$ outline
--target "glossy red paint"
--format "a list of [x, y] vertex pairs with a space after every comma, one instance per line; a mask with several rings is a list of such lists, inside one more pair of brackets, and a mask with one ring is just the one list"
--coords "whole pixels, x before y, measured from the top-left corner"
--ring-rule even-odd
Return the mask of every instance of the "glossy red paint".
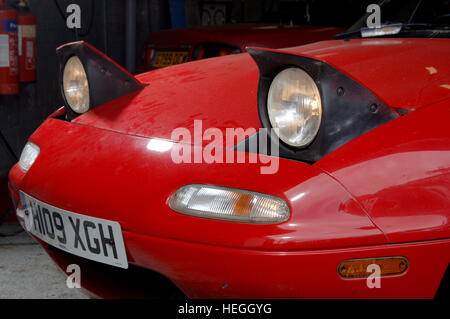
[[[272, 175], [260, 175], [260, 167], [265, 164], [174, 164], [168, 150], [155, 150], [148, 146], [155, 137], [170, 140], [170, 131], [179, 126], [193, 130], [193, 120], [203, 120], [204, 128], [217, 127], [224, 131], [227, 127], [260, 128], [256, 106], [257, 68], [247, 54], [196, 62], [153, 72], [138, 77], [140, 81], [150, 83], [142, 91], [125, 96], [95, 109], [71, 122], [50, 118], [29, 139], [41, 148], [39, 157], [26, 175], [17, 164], [10, 172], [10, 182], [13, 194], [20, 190], [46, 203], [77, 213], [117, 221], [122, 225], [129, 263], [161, 273], [174, 283], [189, 297], [279, 297], [432, 298], [450, 261], [449, 131], [448, 126], [450, 99], [438, 89], [448, 79], [442, 75], [424, 85], [425, 77], [413, 71], [410, 79], [417, 85], [409, 94], [416, 97], [402, 100], [396, 91], [389, 92], [381, 80], [390, 75], [391, 87], [412, 88], [412, 83], [403, 84], [407, 69], [392, 65], [392, 60], [378, 55], [385, 50], [398, 55], [402, 50], [388, 41], [381, 44], [349, 41], [335, 41], [290, 49], [290, 53], [303, 54], [330, 63], [369, 88], [392, 107], [418, 110], [379, 127], [346, 144], [313, 165], [279, 158], [279, 171]], [[197, 218], [176, 213], [167, 206], [167, 199], [179, 187], [191, 183], [212, 184], [267, 193], [284, 199], [291, 208], [291, 218], [284, 223], [273, 225], [252, 225]], [[381, 289], [369, 289], [364, 279], [342, 279], [337, 272], [338, 263], [348, 259], [403, 256], [409, 260], [409, 269], [402, 275], [383, 278]], [[404, 45], [418, 56], [426, 56], [436, 43], [448, 49], [449, 41], [419, 40]], [[369, 65], [372, 60], [403, 72], [376, 74]], [[438, 75], [449, 66], [439, 57]], [[361, 67], [354, 66], [350, 60], [359, 54]], [[94, 282], [97, 295], [108, 296]], [[438, 95], [420, 95], [420, 91], [434, 91]], [[60, 254], [53, 252], [52, 256], [61, 265]], [[412, 101], [422, 101], [423, 105], [411, 107]], [[190, 151], [201, 149], [203, 145], [197, 143]], [[334, 56], [337, 51], [348, 58]], [[407, 62], [415, 62], [413, 56]]]
[[[369, 246], [355, 248], [295, 251], [274, 251], [237, 249], [192, 243], [143, 235], [134, 233], [124, 232], [124, 236], [133, 259], [138, 264], [157, 271], [173, 281], [189, 298], [243, 298], [248, 299], [263, 298], [433, 298], [448, 263], [448, 256], [441, 252], [450, 250], [450, 240], [443, 240], [417, 243]], [[381, 288], [368, 289], [366, 279], [343, 279], [336, 273], [340, 262], [353, 258], [400, 256], [407, 257], [411, 266], [403, 275], [382, 278]], [[159, 287], [156, 282], [152, 287], [137, 295], [135, 290], [128, 291], [130, 284], [118, 284], [107, 277], [102, 269], [98, 270], [97, 266], [70, 255], [59, 253], [53, 249], [48, 253], [62, 269], [66, 269], [68, 264], [75, 263], [82, 265], [83, 272], [95, 279], [86, 283], [86, 289], [95, 298], [116, 298], [157, 297]], [[97, 278], [101, 278], [102, 285], [98, 284]], [[49, 249], [48, 245], [43, 243], [44, 248]]]
[[396, 39], [360, 39], [328, 41], [282, 50], [291, 54], [307, 56], [326, 62], [353, 78], [374, 93], [390, 106], [412, 110], [443, 100], [450, 97], [450, 61], [448, 57], [450, 53], [450, 41], [446, 39], [412, 39], [398, 38]]
[[450, 115], [450, 98], [400, 118], [374, 130], [350, 142], [315, 164], [335, 177], [347, 190], [351, 192], [376, 224], [384, 231], [390, 242], [405, 242], [443, 238], [450, 238], [450, 131], [447, 126]]
[[[19, 183], [12, 186], [16, 189], [26, 190], [29, 195], [63, 209], [105, 219], [118, 221], [124, 230], [155, 236], [215, 245], [252, 249], [310, 249], [370, 245], [386, 242], [384, 235], [376, 228], [354, 200], [336, 181], [317, 169], [306, 164], [280, 159], [280, 169], [276, 175], [260, 175], [260, 164], [209, 164], [205, 170], [205, 164], [175, 164], [171, 159], [171, 151], [161, 152], [147, 149], [149, 139], [125, 135], [53, 119], [49, 119], [29, 140], [41, 146], [41, 153], [35, 164]], [[222, 185], [271, 194], [285, 199], [296, 213], [285, 223], [274, 225], [251, 225], [195, 218], [173, 212], [168, 207], [167, 200], [174, 191], [182, 186], [193, 183]], [[16, 167], [11, 171], [11, 180], [16, 182], [15, 174], [20, 174], [20, 168]], [[57, 139], [52, 138], [55, 131], [66, 132]], [[100, 202], [95, 198], [106, 198]], [[88, 156], [94, 152], [97, 156]], [[113, 197], [114, 201], [106, 200]]]
[[[309, 250], [274, 250], [233, 248], [146, 235], [127, 231], [123, 231], [130, 263], [158, 272], [168, 278], [189, 298], [375, 298], [433, 298], [444, 274], [449, 261], [450, 239], [402, 244], [386, 244], [348, 248]], [[54, 261], [64, 270], [72, 263], [80, 264], [89, 281], [83, 281], [83, 286], [92, 297], [103, 298], [158, 297], [154, 287], [143, 292], [130, 289], [131, 284], [121, 284], [104, 275], [112, 272], [126, 276], [125, 271], [108, 268], [99, 268], [99, 264], [73, 256], [50, 247], [37, 239]], [[338, 265], [344, 260], [363, 258], [374, 258], [387, 256], [402, 256], [407, 258], [410, 266], [406, 272], [400, 275], [383, 278], [381, 288], [368, 289], [366, 279], [342, 279], [337, 272]]]
[[193, 28], [161, 30], [150, 34], [147, 39], [146, 46], [157, 50], [161, 49], [165, 50], [170, 49], [187, 49], [189, 52], [189, 61], [192, 61], [192, 51], [199, 43], [214, 43], [234, 46], [245, 52], [247, 46], [260, 46], [268, 48], [282, 48], [296, 46], [314, 42], [333, 39], [336, 34], [345, 31], [345, 29], [325, 26], [299, 25], [255, 24], [234, 24]]
[[[141, 92], [108, 103], [76, 119], [77, 123], [98, 127], [132, 135], [170, 139], [172, 130], [178, 127], [187, 127], [193, 135], [194, 120], [203, 120], [203, 128], [217, 127], [223, 131], [228, 127], [254, 128], [258, 130], [261, 126], [256, 107], [247, 107], [251, 105], [256, 105], [258, 73], [257, 66], [248, 54], [240, 54], [220, 58], [194, 62], [161, 70], [157, 70], [137, 76], [138, 80], [149, 85]], [[450, 97], [450, 73], [445, 71], [450, 68], [450, 63], [447, 57], [450, 50], [450, 41], [441, 39], [368, 39], [345, 41], [341, 40], [327, 41], [295, 48], [285, 49], [280, 51], [305, 56], [325, 62], [337, 68], [373, 92], [390, 107], [412, 110], [443, 100]], [[396, 82], [395, 90], [391, 87]]]
[[255, 63], [247, 53], [220, 58], [205, 60], [153, 71], [137, 77], [138, 81], [150, 84], [141, 91], [120, 98], [97, 108], [75, 119], [76, 123], [102, 128], [132, 135], [170, 139], [173, 129], [183, 127], [189, 129], [193, 135], [194, 120], [203, 120], [203, 130], [214, 127], [220, 129], [225, 133], [225, 128], [252, 128], [259, 129], [261, 125], [258, 116], [257, 108], [248, 105], [256, 105], [257, 93], [258, 71]]
[[[170, 279], [188, 296], [194, 298], [331, 298], [429, 298], [433, 297], [449, 262], [449, 256], [441, 252], [450, 251], [450, 240], [446, 240], [424, 243], [415, 243], [399, 245], [386, 245], [341, 249], [301, 251], [276, 251], [232, 249], [144, 236], [139, 234], [124, 234], [131, 251], [136, 252], [133, 256], [136, 262], [158, 271]], [[394, 256], [406, 256], [412, 266], [404, 275], [383, 278], [381, 289], [368, 289], [366, 279], [343, 280], [337, 273], [337, 266], [345, 259]]]

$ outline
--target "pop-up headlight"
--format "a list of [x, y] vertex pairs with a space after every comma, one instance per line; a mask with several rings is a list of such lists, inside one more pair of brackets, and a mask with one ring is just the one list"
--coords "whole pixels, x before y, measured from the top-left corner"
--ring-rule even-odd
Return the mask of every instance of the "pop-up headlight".
[[295, 67], [290, 67], [282, 71], [274, 78], [269, 90], [267, 103], [269, 119], [273, 128], [277, 128], [277, 132], [281, 140], [287, 144], [296, 147], [305, 147], [311, 143], [318, 133], [322, 117], [322, 108], [320, 94], [318, 89], [314, 81], [306, 72], [299, 68]]
[[74, 112], [78, 114], [82, 114], [88, 111], [90, 107], [89, 86], [87, 76], [83, 65], [80, 60], [77, 56], [72, 56], [66, 63], [63, 73], [63, 87], [65, 98], [70, 107]]

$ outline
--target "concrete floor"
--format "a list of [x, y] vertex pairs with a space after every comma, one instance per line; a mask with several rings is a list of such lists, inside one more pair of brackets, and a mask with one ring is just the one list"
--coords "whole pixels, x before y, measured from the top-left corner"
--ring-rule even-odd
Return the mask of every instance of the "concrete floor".
[[[52, 261], [46, 254], [42, 248], [29, 236], [24, 232], [11, 237], [0, 237], [0, 299], [83, 299], [87, 298], [80, 289], [69, 289], [66, 285], [66, 277], [62, 272]], [[14, 223], [0, 225], [0, 234], [9, 234], [14, 233], [20, 230], [20, 226]]]

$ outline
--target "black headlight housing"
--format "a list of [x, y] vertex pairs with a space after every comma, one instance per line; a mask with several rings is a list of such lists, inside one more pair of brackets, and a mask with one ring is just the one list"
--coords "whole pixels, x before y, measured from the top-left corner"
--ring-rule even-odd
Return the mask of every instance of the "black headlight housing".
[[130, 93], [143, 89], [144, 85], [124, 69], [101, 52], [83, 41], [66, 44], [60, 47], [56, 51], [59, 67], [59, 84], [62, 97], [65, 104], [67, 120], [72, 120], [80, 115], [71, 109], [66, 99], [63, 84], [63, 79], [64, 69], [68, 60], [73, 56], [77, 56], [80, 60], [86, 73], [88, 81], [90, 96], [90, 110], [108, 102]]
[[[275, 136], [271, 136], [279, 145], [279, 157], [310, 163], [314, 163], [346, 143], [379, 126], [399, 117], [399, 114], [389, 107], [380, 99], [362, 85], [333, 67], [321, 61], [301, 56], [266, 50], [248, 48], [248, 51], [258, 65], [259, 71], [258, 100], [258, 110], [262, 127], [269, 130], [262, 130], [240, 143], [246, 143], [245, 148], [249, 151], [249, 142], [259, 144], [259, 134], [267, 134], [271, 128], [267, 107], [268, 92], [274, 77], [282, 70], [289, 67], [297, 67], [305, 71], [314, 81], [319, 89], [322, 103], [322, 121], [317, 135], [311, 144], [304, 148], [296, 148], [282, 142]], [[270, 145], [258, 145], [258, 152], [270, 155]], [[242, 145], [238, 145], [234, 148], [242, 150]]]

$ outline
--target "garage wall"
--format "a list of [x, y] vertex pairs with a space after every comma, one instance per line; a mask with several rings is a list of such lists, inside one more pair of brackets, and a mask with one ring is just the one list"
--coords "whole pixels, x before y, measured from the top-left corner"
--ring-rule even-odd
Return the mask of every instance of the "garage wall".
[[[125, 0], [29, 0], [30, 9], [37, 16], [37, 82], [29, 84], [21, 84], [19, 96], [0, 96], [0, 132], [6, 139], [15, 156], [19, 156], [22, 149], [28, 138], [47, 116], [64, 104], [58, 94], [56, 48], [65, 43], [77, 40], [85, 40], [114, 59], [120, 64], [124, 64], [125, 56], [124, 39], [125, 29]], [[170, 27], [168, 6], [165, 0], [137, 0], [137, 37], [136, 62], [142, 54], [146, 37], [152, 31]], [[77, 36], [73, 31], [66, 29], [66, 22], [63, 16], [65, 9], [71, 3], [79, 4], [82, 10], [82, 28]], [[0, 137], [0, 179], [7, 174], [8, 170], [16, 160], [9, 151], [3, 140]], [[15, 1], [9, 0], [6, 4], [10, 5]]]

